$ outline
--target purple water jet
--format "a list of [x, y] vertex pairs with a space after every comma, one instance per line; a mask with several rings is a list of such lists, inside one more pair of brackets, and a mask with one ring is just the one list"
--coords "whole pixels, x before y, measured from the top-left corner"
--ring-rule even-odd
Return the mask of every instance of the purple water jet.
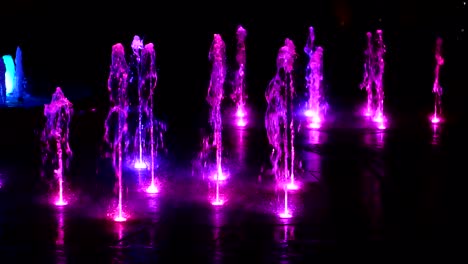
[[309, 27], [309, 34], [306, 45], [304, 49], [309, 58], [309, 62], [306, 71], [306, 87], [309, 94], [309, 98], [307, 102], [307, 109], [305, 114], [310, 120], [309, 128], [319, 128], [321, 123], [323, 120], [328, 106], [325, 100], [322, 84], [323, 76], [323, 47], [314, 47], [315, 36], [313, 27]]
[[231, 96], [236, 105], [236, 114], [237, 120], [236, 124], [240, 127], [243, 127], [247, 124], [245, 119], [247, 114], [245, 107], [245, 100], [247, 96], [245, 92], [245, 73], [246, 55], [245, 40], [247, 33], [245, 29], [241, 26], [239, 26], [236, 33], [237, 37], [237, 49], [236, 60], [238, 65], [238, 69], [235, 74], [234, 86], [234, 90]]
[[[64, 95], [61, 89], [57, 87], [50, 104], [45, 104], [44, 109], [44, 115], [47, 120], [44, 128], [42, 132], [42, 141], [44, 145], [42, 159], [44, 164], [49, 161], [51, 161], [54, 168], [53, 172], [58, 186], [58, 193], [56, 198], [55, 205], [59, 206], [63, 206], [67, 204], [64, 198], [64, 170], [69, 166], [69, 162], [72, 155], [71, 149], [69, 145], [69, 127], [73, 111], [72, 104]], [[65, 165], [63, 164], [65, 159]]]
[[209, 59], [212, 63], [212, 68], [211, 77], [206, 100], [210, 105], [210, 123], [213, 129], [213, 144], [216, 149], [216, 198], [212, 205], [222, 205], [223, 203], [219, 196], [219, 182], [223, 176], [222, 165], [222, 129], [221, 106], [224, 90], [224, 84], [226, 72], [225, 57], [225, 44], [220, 35], [218, 34], [214, 34], [214, 38], [209, 53]]
[[[150, 164], [151, 182], [149, 186], [145, 191], [149, 193], [156, 193], [159, 191], [156, 185], [155, 178], [155, 157], [157, 154], [155, 136], [155, 123], [153, 111], [154, 105], [154, 93], [157, 82], [157, 74], [155, 61], [156, 55], [153, 44], [151, 43], [146, 44], [142, 53], [142, 65], [140, 93], [140, 110], [148, 118], [149, 124], [149, 130]], [[142, 145], [140, 142], [140, 161], [142, 157]], [[160, 135], [161, 140], [157, 142], [163, 142], [162, 137], [162, 131]], [[141, 112], [140, 113], [140, 124], [141, 126]], [[139, 127], [141, 134], [142, 127]], [[164, 125], [160, 126], [165, 129]], [[148, 125], [144, 127], [148, 129]], [[140, 133], [140, 141], [141, 143], [141, 135]]]
[[294, 88], [292, 74], [296, 53], [294, 43], [289, 39], [285, 39], [285, 45], [279, 51], [277, 59], [277, 71], [275, 76], [270, 82], [265, 93], [266, 100], [268, 104], [265, 119], [265, 125], [269, 142], [273, 149], [270, 158], [272, 166], [272, 170], [277, 180], [283, 180], [284, 194], [284, 210], [280, 213], [280, 217], [287, 218], [292, 216], [288, 206], [288, 187], [295, 187], [294, 176], [294, 121], [292, 113], [293, 108], [292, 103], [292, 98], [294, 94]]
[[367, 40], [367, 48], [365, 51], [364, 74], [364, 79], [360, 86], [361, 90], [365, 88], [367, 95], [367, 105], [363, 115], [368, 116], [372, 116], [374, 112], [373, 93], [373, 59], [374, 57], [372, 33], [370, 32], [366, 32]]
[[441, 121], [442, 111], [442, 103], [441, 99], [443, 91], [442, 87], [439, 83], [439, 74], [441, 66], [444, 64], [444, 59], [442, 56], [442, 42], [443, 42], [442, 38], [438, 37], [436, 41], [435, 57], [436, 61], [435, 74], [435, 78], [433, 86], [434, 100], [434, 112], [431, 118], [431, 122], [435, 124], [439, 123]]
[[119, 43], [112, 46], [112, 59], [108, 81], [108, 87], [110, 103], [110, 109], [105, 124], [105, 140], [109, 145], [112, 151], [111, 155], [113, 163], [113, 167], [117, 178], [118, 190], [118, 203], [116, 211], [113, 216], [115, 221], [120, 222], [126, 221], [126, 217], [123, 211], [122, 184], [122, 151], [124, 143], [124, 137], [127, 132], [127, 126], [126, 122], [127, 114], [127, 79], [129, 70], [125, 58], [125, 53], [123, 45]]
[[379, 29], [373, 37], [371, 32], [366, 33], [367, 39], [367, 48], [365, 52], [364, 75], [364, 79], [360, 86], [361, 89], [366, 89], [367, 95], [367, 105], [364, 114], [367, 116], [372, 116], [372, 120], [377, 123], [377, 127], [380, 129], [385, 129], [386, 118], [384, 114], [384, 90], [383, 79], [385, 63], [384, 60], [386, 49], [383, 39], [383, 32]]

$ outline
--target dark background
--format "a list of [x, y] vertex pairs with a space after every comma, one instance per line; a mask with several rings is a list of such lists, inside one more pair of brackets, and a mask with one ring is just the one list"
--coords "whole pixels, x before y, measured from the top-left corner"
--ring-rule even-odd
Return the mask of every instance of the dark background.
[[[49, 96], [58, 85], [72, 101], [105, 108], [107, 97], [106, 79], [108, 75], [112, 45], [119, 42], [125, 44], [128, 54], [133, 36], [138, 33], [146, 42], [153, 42], [156, 48], [158, 69], [157, 104], [155, 111], [172, 126], [193, 125], [194, 116], [208, 108], [205, 97], [210, 75], [208, 52], [214, 33], [220, 33], [226, 43], [230, 70], [235, 70], [235, 34], [238, 24], [247, 29], [247, 91], [250, 105], [256, 105], [260, 111], [265, 108], [264, 91], [275, 72], [277, 52], [286, 37], [293, 39], [300, 57], [297, 61], [297, 89], [302, 97], [305, 65], [308, 59], [303, 50], [309, 26], [314, 26], [316, 33], [316, 44], [324, 47], [325, 83], [331, 109], [350, 109], [365, 99], [365, 93], [358, 88], [362, 75], [363, 54], [366, 43], [365, 33], [380, 28], [384, 30], [384, 40], [387, 46], [385, 76], [386, 110], [394, 115], [417, 111], [430, 112], [433, 101], [432, 89], [434, 65], [434, 47], [436, 36], [444, 38], [443, 50], [446, 61], [441, 73], [441, 84], [445, 88], [444, 103], [447, 111], [461, 114], [466, 97], [466, 33], [460, 32], [466, 25], [467, 8], [462, 8], [464, 1], [348, 1], [344, 0], [288, 1], [265, 4], [242, 1], [222, 2], [129, 1], [124, 3], [104, 1], [55, 1], [13, 0], [3, 4], [0, 18], [2, 31], [0, 45], [0, 54], [14, 54], [17, 44], [22, 48], [24, 66], [32, 95]], [[226, 95], [232, 90], [227, 79]]]

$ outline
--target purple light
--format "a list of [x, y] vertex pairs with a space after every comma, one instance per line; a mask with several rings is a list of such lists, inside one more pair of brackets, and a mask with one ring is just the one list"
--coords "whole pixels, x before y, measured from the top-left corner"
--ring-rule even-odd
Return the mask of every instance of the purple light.
[[247, 123], [246, 122], [243, 118], [239, 119], [237, 122], [237, 126], [240, 127], [245, 127]]
[[134, 167], [137, 169], [146, 169], [147, 167], [146, 163], [142, 161], [136, 161]]
[[288, 211], [285, 211], [279, 214], [280, 219], [281, 218], [285, 219], [292, 218], [292, 214]]
[[287, 186], [286, 186], [288, 190], [297, 190], [299, 189], [299, 185], [298, 185], [294, 182], [290, 182], [292, 183], [287, 184]]
[[154, 182], [151, 182], [150, 186], [146, 189], [146, 192], [150, 194], [155, 194], [159, 192], [159, 189], [155, 186]]
[[[42, 133], [42, 140], [45, 144], [45, 153], [56, 152], [51, 155], [56, 162], [57, 166], [54, 170], [54, 175], [57, 180], [58, 186], [58, 200], [54, 203], [58, 206], [63, 206], [67, 204], [63, 198], [63, 194], [64, 190], [63, 185], [64, 179], [63, 175], [72, 154], [68, 141], [69, 137], [69, 126], [73, 111], [72, 105], [64, 95], [61, 89], [57, 87], [50, 104], [46, 104], [44, 108], [44, 114], [47, 119], [46, 124]], [[44, 155], [43, 162], [47, 161], [48, 155]], [[50, 145], [56, 145], [53, 147]]]
[[212, 203], [212, 205], [216, 206], [220, 206], [224, 205], [224, 201], [222, 200], [214, 200]]
[[442, 107], [442, 103], [441, 96], [442, 98], [443, 89], [441, 85], [439, 83], [439, 74], [441, 66], [444, 64], [444, 59], [441, 54], [442, 46], [442, 38], [438, 37], [436, 41], [436, 50], [435, 57], [436, 59], [435, 78], [433, 86], [433, 92], [435, 97], [434, 100], [434, 112], [431, 121], [434, 124], [441, 122], [440, 115], [441, 117]]
[[305, 53], [309, 56], [309, 62], [306, 69], [306, 86], [309, 93], [309, 97], [307, 103], [307, 109], [305, 112], [305, 116], [307, 116], [311, 123], [309, 126], [311, 128], [319, 128], [328, 106], [323, 93], [322, 81], [323, 79], [323, 47], [314, 47], [314, 42], [315, 36], [313, 27], [309, 27], [309, 34], [306, 45], [304, 49]]

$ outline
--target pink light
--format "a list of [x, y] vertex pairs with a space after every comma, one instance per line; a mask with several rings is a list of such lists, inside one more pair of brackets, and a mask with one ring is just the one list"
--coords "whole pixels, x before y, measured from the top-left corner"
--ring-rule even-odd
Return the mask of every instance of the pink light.
[[434, 124], [436, 124], [440, 122], [441, 121], [439, 117], [438, 118], [436, 114], [434, 114], [431, 119], [431, 122]]
[[313, 114], [312, 110], [308, 109], [310, 110], [306, 110], [304, 114], [306, 115], [304, 116], [311, 117], [313, 116]]
[[146, 169], [147, 167], [147, 166], [144, 162], [140, 160], [140, 161], [135, 162], [134, 168], [135, 167], [137, 169]]
[[241, 127], [245, 127], [246, 125], [246, 121], [242, 118], [237, 121], [237, 126]]
[[299, 188], [299, 187], [296, 183], [292, 182], [288, 184], [286, 185], [288, 186], [286, 186], [288, 190], [298, 190]]
[[224, 201], [219, 199], [218, 200], [214, 200], [212, 203], [212, 205], [217, 206], [222, 206], [224, 203]]
[[242, 108], [238, 108], [236, 112], [236, 116], [240, 118], [242, 118], [246, 116], [246, 113], [245, 112]]
[[153, 181], [148, 188], [147, 187], [146, 192], [150, 194], [154, 194], [159, 192], [159, 190], [155, 185]]
[[285, 212], [279, 214], [279, 217], [284, 219], [291, 218], [292, 216], [289, 211], [285, 211]]
[[219, 173], [215, 174], [212, 178], [213, 180], [218, 181], [225, 181], [227, 178], [227, 176], [222, 173]]
[[63, 197], [60, 197], [55, 203], [56, 206], [64, 206], [68, 204], [67, 202], [63, 200]]
[[125, 222], [127, 219], [122, 216], [118, 216], [114, 218], [114, 221], [117, 222]]

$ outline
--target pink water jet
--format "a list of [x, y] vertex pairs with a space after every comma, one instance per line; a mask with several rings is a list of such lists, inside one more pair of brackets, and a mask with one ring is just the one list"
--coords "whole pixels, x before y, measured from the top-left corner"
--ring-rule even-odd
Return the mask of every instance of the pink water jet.
[[[45, 147], [43, 151], [44, 154], [42, 158], [44, 164], [50, 157], [56, 167], [53, 172], [58, 186], [58, 193], [56, 198], [55, 205], [60, 206], [68, 205], [64, 198], [64, 176], [63, 178], [64, 169], [68, 167], [72, 152], [69, 145], [69, 127], [71, 118], [73, 114], [73, 110], [72, 105], [64, 95], [61, 89], [57, 87], [55, 92], [52, 97], [51, 103], [44, 106], [44, 115], [47, 119], [45, 126], [42, 132], [42, 141]], [[65, 158], [65, 167], [63, 163]]]
[[439, 74], [441, 66], [444, 64], [444, 59], [442, 56], [442, 42], [443, 42], [442, 38], [438, 37], [436, 41], [435, 58], [436, 58], [435, 77], [434, 83], [433, 86], [433, 92], [435, 97], [434, 100], [434, 112], [431, 118], [431, 122], [434, 124], [441, 122], [442, 110], [442, 103], [441, 99], [443, 91], [442, 87], [439, 83]]
[[285, 200], [284, 211], [286, 217], [289, 213], [287, 206], [287, 195], [288, 191], [287, 184], [295, 185], [294, 172], [294, 161], [295, 157], [294, 140], [294, 130], [293, 105], [292, 101], [295, 91], [293, 83], [292, 74], [294, 62], [296, 55], [294, 43], [289, 39], [285, 39], [285, 45], [278, 51], [277, 64], [277, 72], [274, 78], [270, 82], [265, 94], [268, 105], [265, 117], [265, 125], [269, 142], [273, 148], [270, 158], [271, 163], [273, 167], [272, 169], [276, 179], [281, 181], [285, 184], [284, 191]]
[[118, 187], [118, 203], [114, 217], [114, 221], [119, 222], [127, 221], [122, 207], [123, 200], [122, 163], [123, 154], [124, 137], [127, 132], [127, 126], [126, 122], [127, 114], [126, 110], [128, 105], [126, 93], [127, 91], [127, 79], [129, 70], [125, 58], [125, 53], [123, 45], [119, 43], [112, 46], [112, 59], [108, 81], [108, 88], [111, 106], [105, 124], [105, 134], [104, 138], [112, 151], [111, 156], [115, 175], [116, 175]]
[[221, 201], [219, 198], [219, 177], [223, 175], [222, 170], [222, 128], [221, 107], [224, 91], [224, 84], [226, 73], [225, 42], [224, 42], [219, 34], [214, 34], [214, 38], [209, 53], [209, 58], [212, 63], [212, 71], [206, 100], [210, 105], [210, 121], [213, 131], [213, 145], [216, 150], [216, 198], [215, 203], [220, 206]]
[[245, 107], [245, 101], [247, 97], [245, 90], [245, 74], [246, 56], [246, 52], [245, 41], [247, 34], [246, 30], [241, 26], [239, 26], [236, 33], [237, 39], [237, 49], [236, 60], [238, 65], [238, 69], [235, 73], [234, 88], [233, 92], [230, 96], [236, 105], [236, 116], [238, 120], [236, 121], [237, 126], [241, 127], [245, 126], [247, 122], [244, 118], [246, 117], [247, 113]]
[[365, 52], [364, 75], [364, 79], [360, 86], [361, 90], [365, 89], [367, 93], [367, 104], [363, 113], [366, 116], [372, 117], [372, 120], [377, 123], [378, 129], [385, 129], [386, 118], [384, 114], [384, 100], [383, 77], [385, 64], [384, 59], [386, 48], [383, 41], [382, 30], [376, 30], [375, 39], [371, 32], [367, 32], [367, 48]]
[[309, 96], [307, 103], [307, 110], [305, 111], [305, 115], [309, 120], [309, 128], [320, 128], [320, 127], [328, 106], [324, 96], [322, 84], [323, 78], [323, 47], [314, 47], [315, 36], [313, 27], [309, 27], [309, 34], [306, 45], [303, 49], [310, 59], [306, 70], [306, 86]]

